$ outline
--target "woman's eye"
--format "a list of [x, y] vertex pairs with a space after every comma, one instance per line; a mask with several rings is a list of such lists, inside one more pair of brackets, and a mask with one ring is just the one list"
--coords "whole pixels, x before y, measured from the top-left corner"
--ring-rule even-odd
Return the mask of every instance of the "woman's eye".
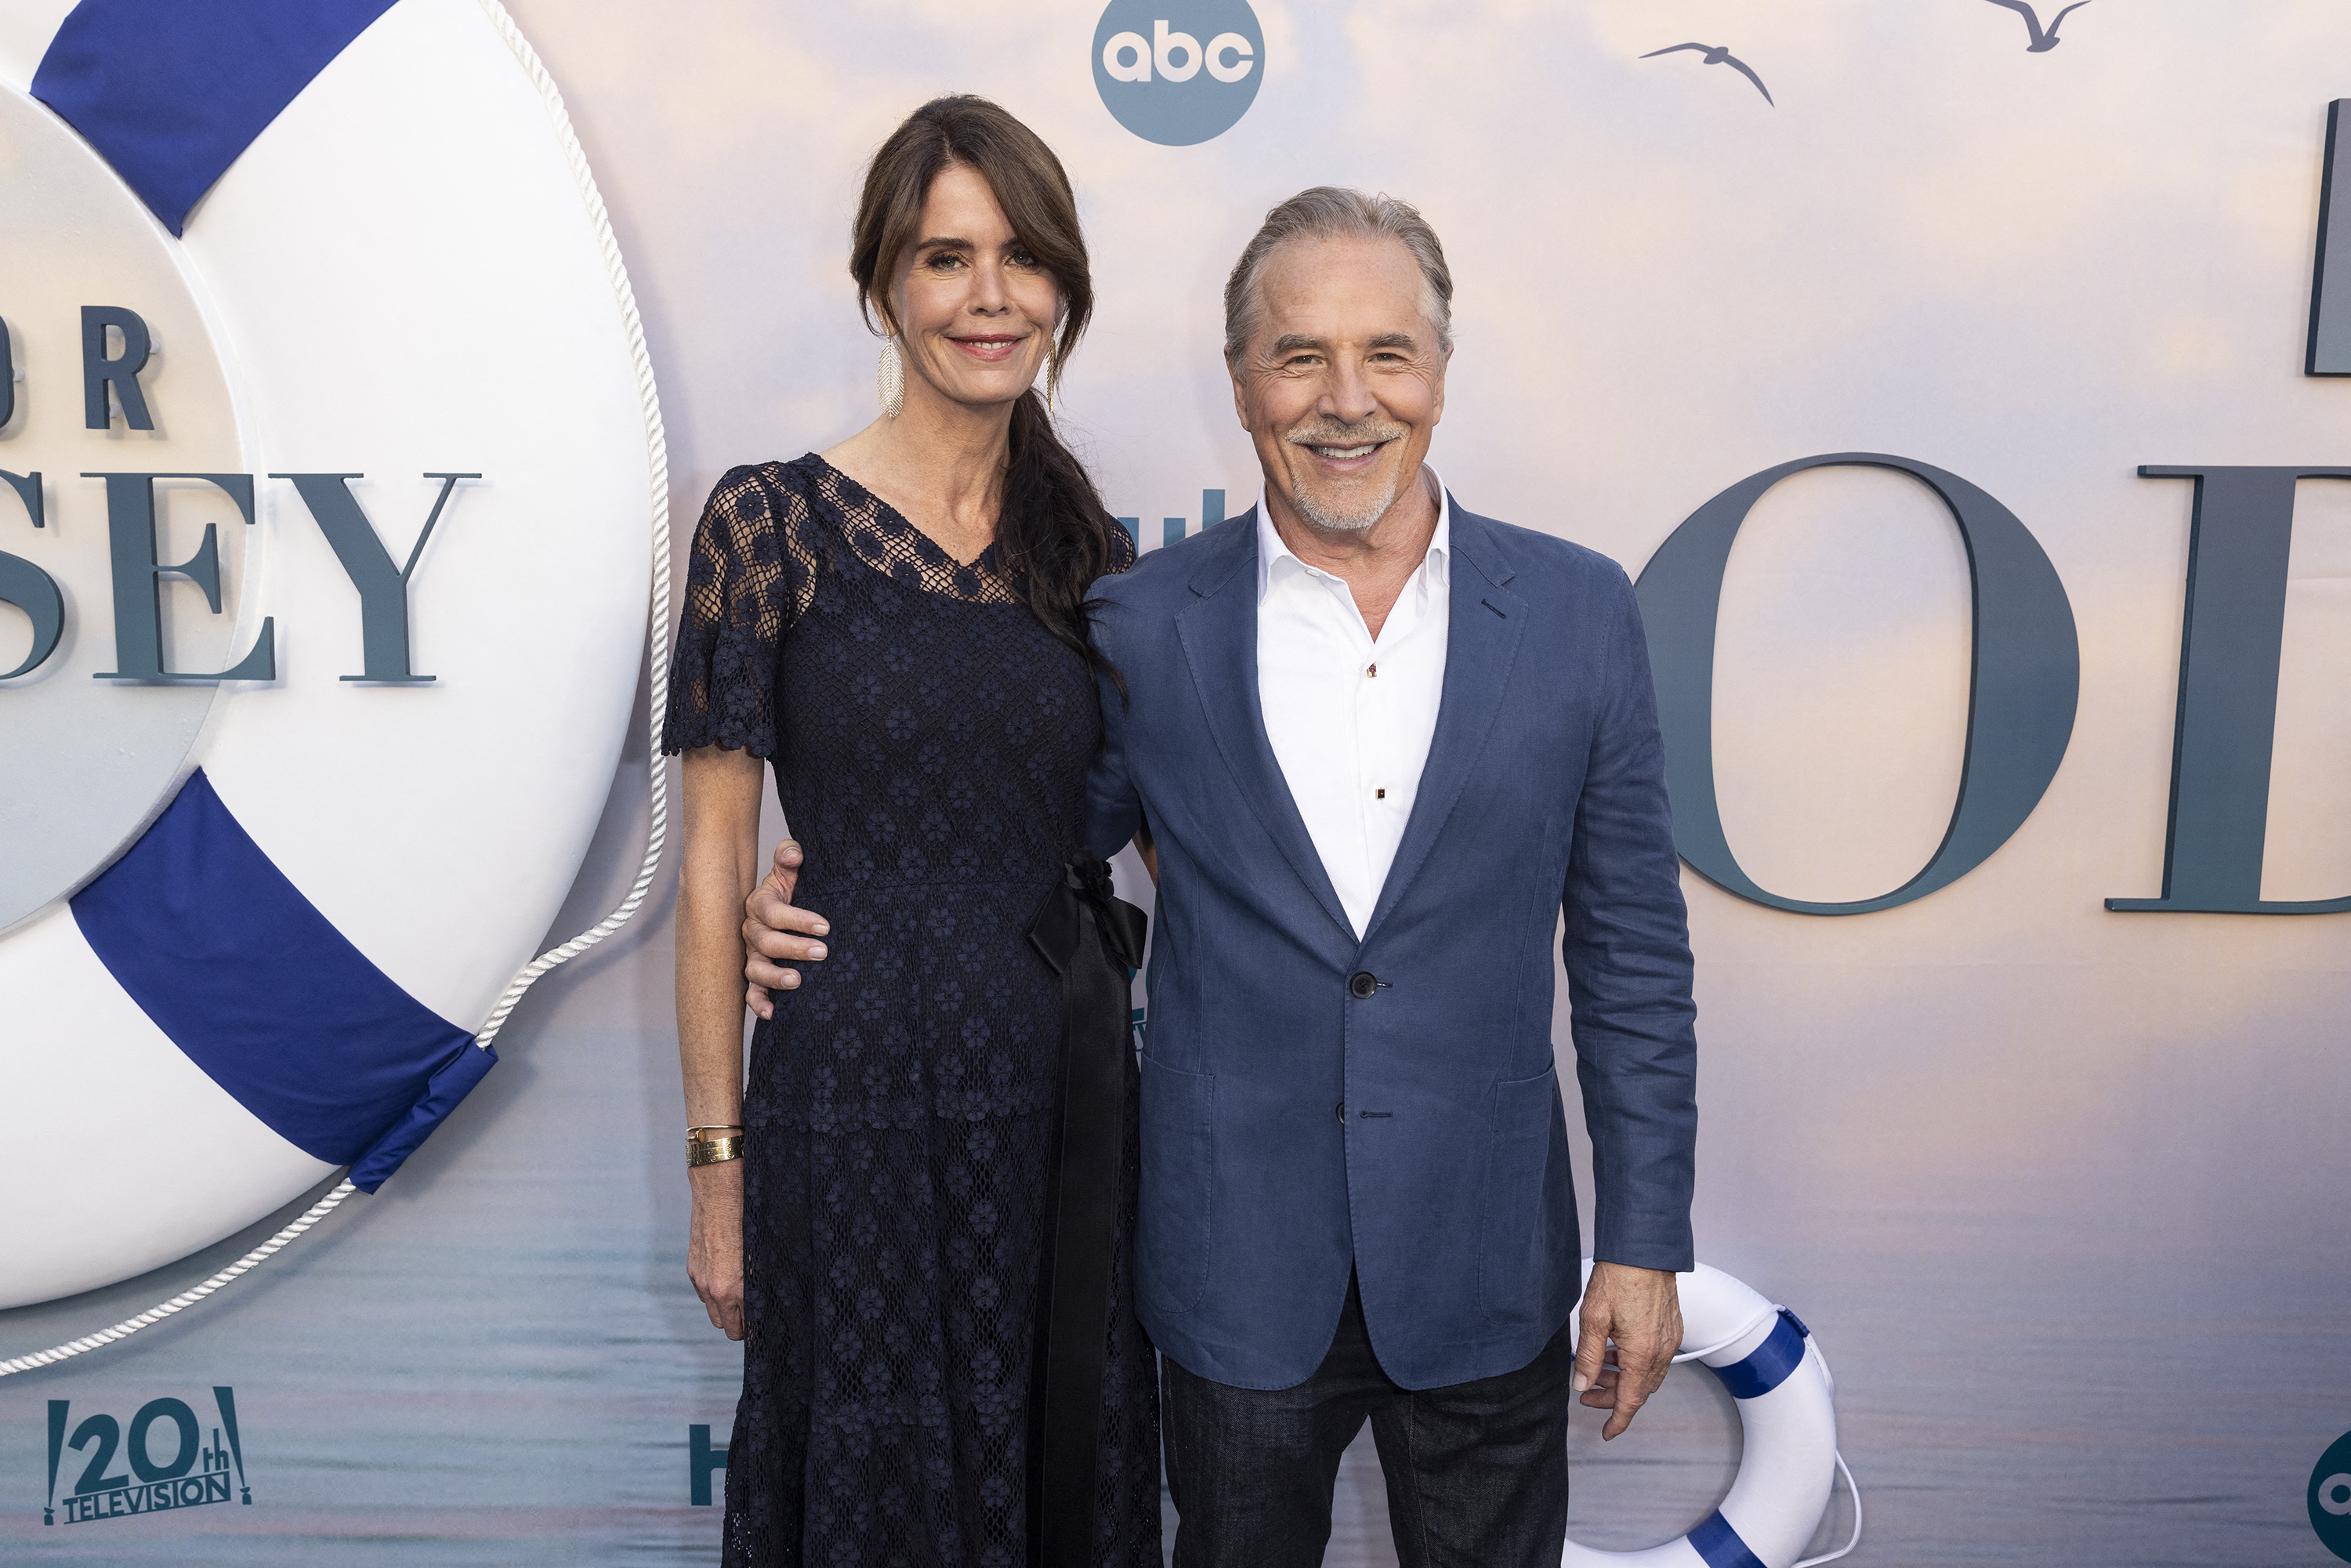
[[928, 265], [935, 270], [949, 270], [961, 265], [963, 258], [953, 253], [937, 253], [929, 259]]
[[1017, 249], [1009, 253], [1008, 259], [1012, 265], [1023, 267], [1035, 267], [1038, 264], [1035, 256], [1027, 251]]

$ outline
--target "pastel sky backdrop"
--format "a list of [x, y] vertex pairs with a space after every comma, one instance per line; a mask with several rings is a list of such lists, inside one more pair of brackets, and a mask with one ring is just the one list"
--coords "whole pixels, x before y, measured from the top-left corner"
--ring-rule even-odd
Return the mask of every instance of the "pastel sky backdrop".
[[[664, 382], [682, 517], [726, 465], [828, 444], [871, 418], [873, 343], [855, 316], [843, 246], [862, 160], [914, 102], [958, 88], [997, 96], [1061, 152], [1085, 209], [1102, 300], [1068, 381], [1068, 417], [1114, 510], [1141, 517], [1145, 543], [1218, 486], [1237, 514], [1256, 489], [1217, 354], [1221, 277], [1266, 205], [1316, 181], [1384, 189], [1420, 204], [1448, 245], [1458, 341], [1434, 459], [1465, 506], [1590, 543], [1637, 570], [1667, 532], [1715, 491], [1762, 466], [1822, 451], [1896, 452], [1957, 471], [2001, 497], [2043, 542], [2068, 588], [2083, 642], [2083, 698], [2069, 758], [2035, 816], [1991, 862], [1933, 899], [1862, 920], [1812, 919], [1756, 908], [1691, 879], [1709, 1051], [1708, 1169], [1740, 1174], [1708, 1189], [1727, 1243], [1781, 1190], [2050, 1206], [2052, 1161], [2176, 1246], [2208, 1237], [2204, 1208], [2323, 1226], [2346, 1091], [2322, 1036], [2345, 993], [2341, 920], [2110, 915], [2100, 900], [2159, 885], [2190, 486], [2135, 476], [2139, 463], [2332, 461], [2343, 452], [2351, 387], [2300, 375], [2325, 116], [2351, 23], [2326, 3], [2235, 7], [2116, 0], [2068, 18], [2058, 50], [2028, 55], [2022, 18], [1987, 4], [1674, 4], [1263, 5], [1266, 84], [1248, 118], [1204, 146], [1162, 149], [1120, 131], [1082, 68], [1086, 19], [1069, 5], [707, 7], [648, 37], [643, 6], [572, 3], [518, 10], [568, 88], [636, 265]], [[1719, 653], [1718, 764], [1731, 842], [1764, 884], [1798, 897], [1865, 897], [1906, 881], [1939, 841], [1964, 744], [1968, 618], [1964, 551], [1934, 498], [1897, 475], [1848, 470], [1801, 476], [1765, 499], [1732, 559]], [[2339, 700], [2351, 638], [2351, 493], [2304, 486], [2265, 887], [2287, 899], [2351, 892], [2351, 711]], [[1808, 1107], [1854, 1098], [1854, 1123], [1795, 1141], [1770, 1104], [1798, 1089]], [[1693, 54], [1637, 57], [1686, 39], [1731, 44], [1779, 103]], [[2220, 1098], [2172, 1093], [2239, 1049], [2265, 1061]], [[2237, 1102], [2266, 1129], [2261, 1160], [2216, 1132]]]
[[[1377, 0], [1343, 5], [1259, 0], [1265, 85], [1238, 126], [1202, 146], [1163, 149], [1120, 130], [1095, 94], [1090, 5], [517, 0], [512, 9], [562, 84], [629, 257], [662, 382], [681, 533], [726, 467], [830, 445], [873, 416], [873, 355], [844, 267], [861, 162], [912, 106], [949, 89], [996, 97], [1058, 149], [1076, 183], [1096, 266], [1096, 324], [1066, 379], [1066, 420], [1116, 513], [1199, 525], [1204, 487], [1246, 508], [1257, 481], [1217, 354], [1222, 277], [1267, 205], [1311, 183], [1361, 185], [1415, 200], [1444, 236], [1456, 280], [1457, 348], [1433, 460], [1465, 507], [1585, 542], [1636, 571], [1695, 507], [1750, 472], [1819, 452], [1894, 452], [1961, 474], [2017, 513], [2061, 573], [2082, 638], [2082, 699], [2068, 758], [2032, 818], [1990, 862], [1928, 900], [1854, 919], [1809, 918], [1748, 904], [1687, 873], [1702, 1013], [1699, 1254], [1804, 1313], [1838, 1372], [1848, 1456], [1872, 1497], [1872, 1538], [1852, 1563], [2325, 1563], [2301, 1513], [2310, 1464], [2351, 1422], [2351, 1139], [2344, 1019], [2351, 1011], [2351, 918], [2110, 915], [2100, 901], [2159, 888], [2191, 489], [2135, 476], [2139, 464], [2351, 464], [2351, 384], [2301, 375], [2327, 101], [2351, 92], [2351, 16], [2335, 0], [2104, 0], [2066, 18], [2059, 49], [2028, 55], [2022, 18], [1981, 0]], [[1731, 559], [1718, 655], [1716, 758], [1729, 841], [1762, 884], [1800, 898], [1862, 898], [1907, 881], [1941, 838], [1964, 745], [1969, 630], [1966, 557], [1938, 502], [1898, 475], [1845, 469], [1799, 476], [1759, 505]], [[724, 1432], [723, 1370], [677, 1296], [667, 903], [529, 1003], [500, 1050], [612, 1141], [549, 1155], [622, 1225], [626, 1301]], [[2351, 894], [2351, 486], [2308, 482], [2299, 505], [2264, 892], [2275, 899]], [[1578, 1537], [1628, 1546], [1674, 1534], [1720, 1495], [1731, 1418], [1699, 1385], [1636, 1453], [1579, 1454]], [[521, 1083], [456, 1117], [422, 1159], [446, 1204], [500, 1201], [480, 1164], [542, 1113]], [[562, 936], [625, 884], [641, 814], [625, 766]], [[354, 1216], [333, 1257], [363, 1277], [370, 1228], [429, 1228], [430, 1192]], [[1776, 108], [1733, 71], [1652, 48], [1726, 43], [1769, 84]], [[645, 1554], [696, 1538], [650, 1502], [629, 1528]], [[485, 1248], [528, 1313], [559, 1287]], [[155, 1366], [208, 1366], [198, 1330], [178, 1330]], [[352, 1287], [294, 1270], [277, 1300]], [[582, 1061], [628, 1064], [583, 1084]]]

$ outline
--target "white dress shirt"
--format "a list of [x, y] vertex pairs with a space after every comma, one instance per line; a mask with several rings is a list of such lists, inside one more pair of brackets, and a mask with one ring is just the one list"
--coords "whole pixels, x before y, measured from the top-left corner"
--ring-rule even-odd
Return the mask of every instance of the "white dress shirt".
[[1439, 514], [1426, 558], [1409, 578], [1374, 641], [1346, 582], [1304, 562], [1290, 550], [1270, 521], [1262, 488], [1256, 507], [1259, 535], [1258, 684], [1270, 744], [1326, 873], [1359, 939], [1364, 935], [1405, 831], [1437, 727], [1447, 661], [1449, 623], [1449, 500], [1434, 470], [1424, 465], [1419, 478], [1433, 491]]

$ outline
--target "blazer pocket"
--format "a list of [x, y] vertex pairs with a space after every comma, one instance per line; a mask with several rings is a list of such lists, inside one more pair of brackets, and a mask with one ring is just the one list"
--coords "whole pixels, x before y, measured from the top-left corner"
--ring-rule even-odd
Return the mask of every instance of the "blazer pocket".
[[1138, 1292], [1155, 1306], [1168, 1312], [1188, 1312], [1199, 1305], [1207, 1286], [1212, 1222], [1214, 1075], [1186, 1072], [1161, 1065], [1145, 1053], [1141, 1061], [1141, 1190], [1136, 1247]]
[[1554, 1122], [1562, 1119], [1555, 1068], [1531, 1079], [1495, 1082], [1479, 1246], [1479, 1288], [1481, 1311], [1489, 1321], [1505, 1323], [1531, 1322], [1538, 1314], [1551, 1238], [1547, 1214]]

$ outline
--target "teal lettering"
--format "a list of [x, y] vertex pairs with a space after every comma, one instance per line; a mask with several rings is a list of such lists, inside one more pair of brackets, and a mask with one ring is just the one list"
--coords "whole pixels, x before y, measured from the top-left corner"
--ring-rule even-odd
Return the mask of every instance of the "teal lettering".
[[166, 478], [194, 479], [213, 484], [233, 497], [248, 527], [256, 522], [252, 476], [240, 474], [84, 474], [106, 481], [118, 670], [98, 674], [94, 678], [169, 685], [215, 685], [224, 680], [274, 680], [274, 620], [265, 620], [253, 650], [232, 668], [214, 674], [172, 673], [163, 670], [160, 601], [161, 580], [168, 575], [188, 578], [202, 590], [214, 614], [223, 609], [216, 527], [208, 524], [195, 557], [171, 567], [156, 559], [154, 480]]
[[408, 584], [458, 478], [480, 478], [479, 474], [429, 474], [423, 476], [443, 480], [440, 493], [404, 566], [396, 568], [363, 510], [348, 488], [347, 480], [364, 476], [335, 474], [274, 474], [270, 476], [291, 480], [360, 598], [364, 671], [340, 679], [383, 684], [427, 684], [435, 677], [411, 674]]

